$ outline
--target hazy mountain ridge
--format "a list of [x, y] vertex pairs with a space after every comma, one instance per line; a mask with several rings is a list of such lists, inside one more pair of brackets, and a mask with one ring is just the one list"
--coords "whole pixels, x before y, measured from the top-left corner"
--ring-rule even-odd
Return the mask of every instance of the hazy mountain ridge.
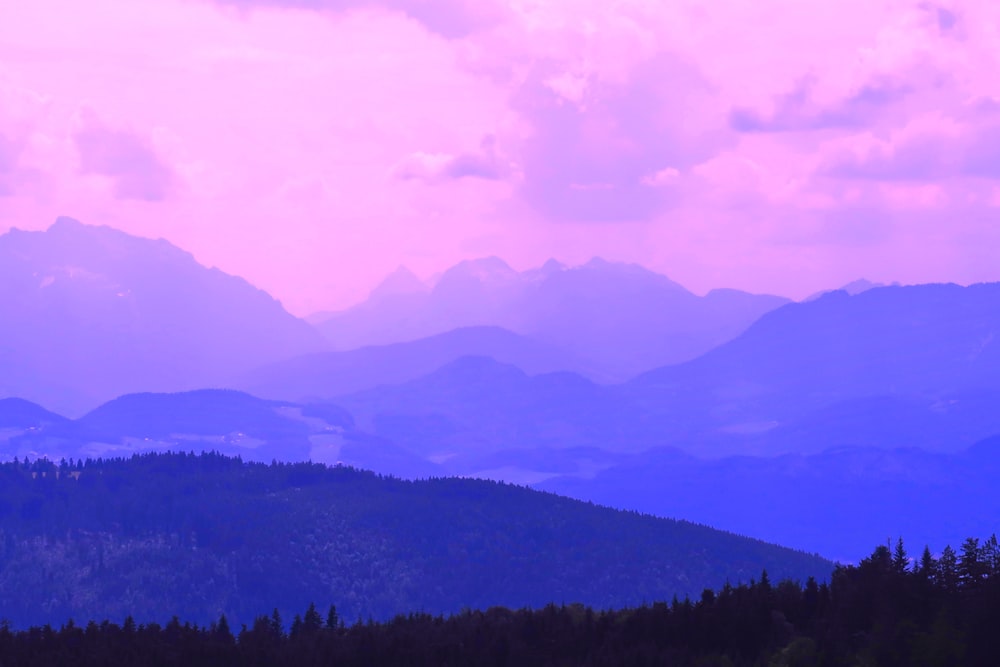
[[637, 265], [611, 262], [596, 258], [579, 267], [565, 267], [552, 259], [540, 268], [518, 273], [497, 257], [463, 261], [447, 270], [427, 289], [394, 290], [378, 287], [368, 300], [351, 309], [330, 315], [316, 325], [338, 349], [411, 341], [463, 327], [497, 326], [552, 344], [595, 366], [606, 377], [619, 380], [660, 365], [689, 359], [736, 335], [762, 314], [785, 303], [787, 299], [732, 290], [715, 291], [704, 297], [696, 296], [668, 278]]
[[5, 326], [0, 329], [0, 395], [21, 396], [74, 414], [122, 394], [138, 391], [174, 391], [222, 384], [228, 377], [259, 364], [322, 349], [326, 344], [310, 325], [288, 314], [275, 299], [241, 279], [198, 264], [191, 255], [166, 242], [134, 237], [108, 227], [90, 226], [62, 217], [45, 232], [27, 232], [14, 229], [0, 237], [0, 310], [5, 316]]
[[430, 374], [464, 356], [485, 356], [502, 363], [512, 364], [531, 375], [562, 370], [571, 370], [600, 379], [600, 373], [585, 361], [574, 357], [560, 348], [497, 327], [482, 326], [461, 328], [410, 342], [360, 348], [355, 350], [322, 352], [300, 357], [258, 368], [236, 380], [234, 384], [253, 394], [292, 400], [328, 399], [373, 388], [382, 385], [396, 385]]
[[957, 543], [968, 530], [993, 530], [1000, 507], [1000, 496], [995, 489], [1000, 468], [1000, 439], [995, 436], [957, 453], [935, 453], [917, 449], [837, 448], [810, 455], [788, 454], [776, 457], [731, 457], [707, 461], [654, 450], [633, 456], [625, 463], [596, 473], [592, 480], [572, 477], [551, 478], [535, 485], [542, 489], [611, 506], [628, 508], [663, 516], [677, 516], [848, 561], [855, 561], [867, 553], [868, 545], [903, 535], [914, 545]]
[[422, 378], [340, 397], [337, 401], [356, 415], [365, 428], [427, 453], [435, 442], [475, 443], [479, 451], [530, 447], [592, 447], [619, 452], [671, 446], [709, 457], [748, 453], [768, 456], [788, 452], [817, 452], [841, 446], [923, 447], [937, 451], [956, 451], [1000, 430], [1000, 412], [994, 408], [1000, 393], [1000, 347], [992, 343], [993, 331], [1000, 332], [1000, 285], [953, 286], [879, 287], [854, 296], [838, 291], [808, 303], [787, 305], [764, 316], [741, 336], [695, 360], [646, 373], [623, 385], [603, 386], [566, 373], [530, 377], [487, 361], [458, 361]]
[[936, 285], [873, 288], [854, 296], [836, 291], [808, 303], [790, 304], [765, 315], [739, 337], [690, 362], [645, 373], [628, 383], [629, 390], [651, 405], [656, 404], [682, 411], [705, 428], [764, 422], [783, 423], [846, 400], [886, 396], [947, 400], [952, 394], [1000, 390], [1000, 346], [994, 342], [1000, 331], [1000, 283], [968, 286]]
[[0, 403], [0, 429], [18, 429], [39, 428], [54, 424], [59, 425], [68, 421], [65, 417], [49, 411], [41, 406], [26, 400], [17, 398], [1, 398]]

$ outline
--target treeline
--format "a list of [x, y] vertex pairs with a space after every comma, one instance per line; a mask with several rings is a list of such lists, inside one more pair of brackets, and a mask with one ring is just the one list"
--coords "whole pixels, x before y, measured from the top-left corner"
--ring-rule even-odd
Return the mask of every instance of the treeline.
[[912, 564], [900, 540], [894, 551], [883, 545], [857, 566], [837, 567], [829, 583], [783, 581], [773, 585], [765, 572], [751, 583], [704, 591], [698, 600], [684, 599], [616, 611], [597, 611], [581, 605], [549, 605], [541, 609], [513, 611], [500, 607], [448, 616], [411, 614], [380, 623], [369, 621], [346, 625], [333, 606], [323, 615], [313, 605], [286, 623], [276, 611], [234, 631], [225, 617], [201, 627], [174, 620], [165, 625], [138, 625], [130, 618], [120, 625], [111, 622], [35, 627], [19, 632], [0, 626], [0, 665], [34, 666], [71, 665], [113, 667], [120, 665], [250, 666], [371, 665], [419, 667], [423, 666], [508, 665], [520, 667], [686, 665], [723, 667], [790, 666], [995, 666], [1000, 648], [1000, 549], [994, 536], [984, 542], [969, 538], [958, 552], [947, 547], [938, 559], [927, 550]]

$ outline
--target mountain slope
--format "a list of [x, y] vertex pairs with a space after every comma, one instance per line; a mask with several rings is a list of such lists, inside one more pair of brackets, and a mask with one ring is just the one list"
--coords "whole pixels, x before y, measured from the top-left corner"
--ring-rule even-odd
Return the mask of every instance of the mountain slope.
[[474, 480], [442, 479], [412, 483], [314, 465], [252, 465], [217, 456], [154, 455], [59, 470], [50, 464], [0, 465], [0, 509], [4, 514], [5, 539], [0, 545], [0, 589], [4, 590], [4, 615], [17, 624], [62, 622], [67, 618], [119, 618], [131, 613], [137, 621], [166, 621], [172, 614], [203, 623], [225, 613], [234, 625], [277, 607], [287, 619], [313, 600], [322, 606], [333, 602], [346, 618], [422, 610], [434, 613], [503, 605], [514, 607], [576, 601], [604, 608], [695, 594], [719, 581], [747, 581], [766, 568], [772, 578], [826, 578], [832, 564], [819, 558], [688, 523], [619, 512], [521, 488]]
[[649, 372], [629, 382], [629, 391], [650, 406], [680, 415], [700, 428], [737, 428], [754, 424], [783, 423], [844, 400], [885, 396], [948, 399], [952, 394], [999, 390], [1000, 382], [1000, 283], [967, 286], [935, 285], [874, 288], [853, 296], [839, 290], [807, 303], [789, 304], [764, 316], [740, 336], [693, 361]]
[[1, 398], [0, 403], [0, 429], [18, 429], [41, 428], [54, 424], [62, 425], [68, 421], [62, 416], [49, 411], [38, 405], [20, 398]]
[[276, 300], [243, 280], [199, 265], [191, 255], [164, 241], [138, 238], [110, 228], [84, 225], [69, 218], [60, 218], [46, 232], [26, 232], [14, 229], [0, 237], [0, 311], [5, 315], [5, 326], [0, 329], [0, 395], [17, 395], [64, 412], [76, 413], [121, 394], [139, 391], [173, 391], [221, 384], [228, 378], [258, 365], [321, 349], [326, 345], [311, 326], [287, 313]]

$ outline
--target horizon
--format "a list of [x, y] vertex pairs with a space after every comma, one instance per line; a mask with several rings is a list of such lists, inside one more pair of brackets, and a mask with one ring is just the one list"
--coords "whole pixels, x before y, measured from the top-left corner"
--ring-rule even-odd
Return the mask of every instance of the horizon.
[[1000, 12], [992, 3], [879, 2], [727, 5], [568, 2], [450, 1], [431, 7], [409, 0], [150, 0], [141, 11], [123, 0], [99, 0], [98, 6], [44, 0], [0, 11], [0, 228], [45, 229], [59, 214], [173, 243], [206, 264], [245, 278], [300, 315], [357, 304], [395, 266], [405, 265], [424, 278], [468, 258], [497, 255], [520, 271], [552, 258], [575, 266], [594, 256], [640, 264], [702, 294], [719, 286], [799, 298], [864, 277], [875, 282], [967, 284], [1000, 280], [994, 249], [999, 246], [1000, 91], [992, 74], [1000, 58], [993, 38]]

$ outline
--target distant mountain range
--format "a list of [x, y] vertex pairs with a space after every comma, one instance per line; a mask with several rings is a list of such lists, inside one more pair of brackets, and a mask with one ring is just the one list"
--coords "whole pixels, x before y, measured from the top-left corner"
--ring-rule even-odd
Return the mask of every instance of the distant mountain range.
[[165, 241], [138, 238], [108, 227], [89, 226], [64, 216], [43, 233], [12, 230], [0, 237], [0, 309], [9, 325], [0, 329], [0, 396], [18, 396], [74, 416], [121, 394], [141, 392], [173, 392], [208, 387], [235, 387], [268, 396], [298, 399], [332, 396], [415, 379], [465, 355], [488, 356], [530, 372], [573, 371], [599, 382], [617, 381], [664, 364], [693, 357], [738, 334], [761, 315], [788, 300], [718, 289], [701, 298], [661, 275], [638, 266], [596, 260], [572, 269], [552, 260], [539, 269], [518, 273], [496, 257], [460, 262], [428, 286], [403, 268], [390, 275], [363, 303], [347, 311], [313, 319], [318, 329], [286, 312], [276, 300], [239, 278], [199, 265], [191, 255]]
[[[316, 320], [331, 342], [245, 281], [198, 265], [190, 255], [170, 245], [61, 219], [45, 233], [10, 232], [0, 238], [0, 387], [0, 406], [0, 461], [18, 457], [81, 458], [169, 450], [214, 450], [252, 460], [341, 462], [403, 477], [476, 476], [538, 486], [609, 504], [703, 521], [837, 556], [868, 547], [893, 525], [912, 526], [902, 512], [930, 498], [970, 500], [961, 483], [992, 499], [984, 474], [994, 450], [969, 458], [970, 447], [1000, 433], [1000, 284], [881, 286], [863, 280], [799, 303], [722, 289], [699, 298], [663, 276], [635, 266], [595, 260], [573, 269], [555, 262], [521, 273], [495, 258], [462, 262], [427, 285], [401, 268], [356, 308]], [[856, 539], [831, 524], [854, 496], [880, 508], [859, 521]], [[970, 522], [948, 540], [991, 532], [982, 513], [969, 512]], [[826, 492], [825, 478], [847, 490], [857, 480], [855, 496]], [[822, 530], [804, 531], [809, 514], [828, 517]], [[879, 494], [896, 489], [903, 505]], [[715, 493], [721, 483], [733, 493]]]
[[13, 229], [0, 237], [0, 309], [4, 323], [0, 330], [0, 396], [20, 396], [69, 413], [78, 413], [121, 394], [138, 391], [172, 391], [222, 385], [231, 377], [258, 365], [321, 350], [326, 344], [311, 326], [287, 313], [278, 302], [242, 279], [199, 265], [192, 256], [165, 241], [137, 238], [108, 227], [87, 226], [68, 218], [59, 218], [46, 232], [29, 232]]
[[600, 376], [600, 371], [555, 345], [545, 343], [493, 326], [475, 326], [461, 328], [410, 342], [364, 347], [353, 350], [314, 353], [256, 368], [235, 381], [238, 387], [256, 395], [292, 400], [327, 399], [380, 386], [401, 384], [432, 373], [463, 357], [474, 356], [487, 357], [501, 363], [513, 365], [530, 375], [569, 370], [589, 376]]
[[174, 615], [204, 624], [226, 614], [234, 628], [276, 608], [287, 621], [313, 601], [323, 610], [333, 603], [345, 619], [388, 617], [417, 610], [434, 614], [501, 605], [517, 608], [579, 602], [602, 609], [695, 595], [720, 581], [746, 582], [765, 571], [774, 579], [828, 579], [833, 564], [821, 558], [693, 524], [621, 512], [526, 489], [477, 480], [437, 479], [412, 484], [353, 470], [312, 465], [250, 465], [228, 457], [172, 454], [80, 465], [0, 464], [0, 509], [4, 537], [0, 542], [0, 588], [3, 592], [3, 617], [18, 626], [80, 619], [133, 617], [137, 623], [166, 622]]
[[788, 302], [785, 298], [728, 290], [715, 290], [700, 298], [666, 277], [634, 264], [615, 263], [596, 258], [579, 267], [567, 267], [553, 260], [537, 269], [518, 273], [497, 257], [488, 258], [464, 261], [444, 272], [430, 287], [402, 268], [373, 291], [368, 300], [348, 310], [312, 319], [336, 348], [344, 349], [411, 341], [464, 327], [498, 326], [556, 347], [589, 365], [590, 375], [596, 379], [621, 380], [661, 365], [692, 359], [738, 334], [763, 314]]
[[[670, 446], [704, 457], [750, 454], [816, 453], [835, 447], [919, 447], [934, 451], [957, 451], [1000, 430], [1000, 348], [993, 339], [1000, 330], [1000, 285], [929, 285], [872, 289], [853, 296], [837, 291], [807, 303], [789, 304], [762, 317], [742, 335], [695, 360], [651, 371], [621, 385], [599, 385], [579, 375], [563, 372], [530, 376], [513, 366], [482, 357], [458, 359], [424, 376], [391, 386], [380, 386], [337, 398], [336, 402], [351, 411], [362, 427], [424, 455], [456, 463], [490, 451], [585, 447], [620, 453]], [[454, 473], [467, 474], [476, 470], [452, 468]]]

